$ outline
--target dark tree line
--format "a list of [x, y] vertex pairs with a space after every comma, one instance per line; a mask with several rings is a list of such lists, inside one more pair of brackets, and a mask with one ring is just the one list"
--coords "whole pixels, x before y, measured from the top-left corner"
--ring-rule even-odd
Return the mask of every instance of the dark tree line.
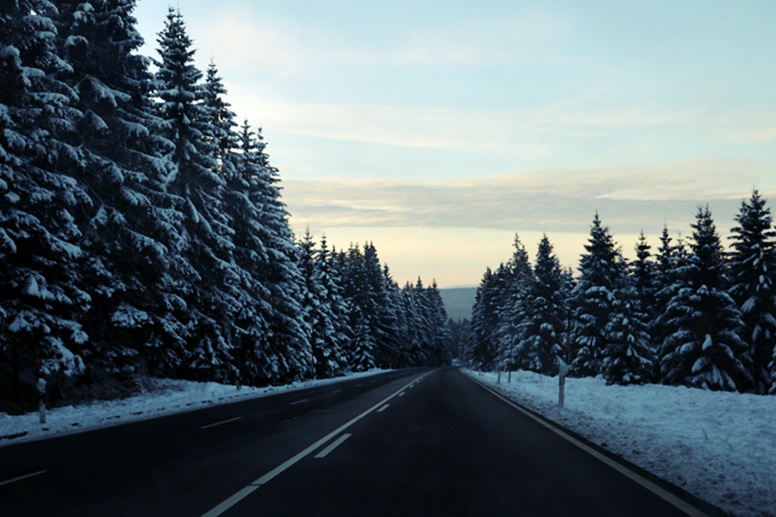
[[99, 385], [101, 394], [128, 392], [140, 374], [259, 385], [335, 375], [376, 366], [399, 367], [446, 362], [446, 317], [436, 287], [408, 286], [399, 290], [371, 244], [338, 252], [313, 243], [309, 235], [295, 243], [281, 195], [278, 172], [270, 163], [262, 135], [247, 122], [238, 126], [216, 66], [212, 63], [204, 74], [194, 64], [192, 43], [180, 12], [171, 9], [158, 39], [158, 58], [153, 61], [137, 53], [143, 42], [132, 14], [136, 0], [96, 0], [82, 1], [15, 0], [0, 3], [0, 343], [0, 399], [29, 400], [37, 376], [45, 378], [61, 392], [87, 391]]
[[627, 261], [596, 213], [576, 277], [561, 268], [546, 236], [541, 240], [533, 267], [529, 262], [523, 244], [516, 238], [514, 257], [495, 271], [487, 270], [478, 291], [472, 319], [472, 331], [466, 358], [477, 367], [488, 369], [523, 369], [554, 375], [562, 361], [570, 366], [571, 376], [603, 376], [609, 384], [637, 384], [654, 382], [707, 389], [776, 394], [776, 238], [771, 213], [761, 195], [756, 191], [744, 202], [735, 218], [737, 225], [730, 230], [731, 249], [726, 252], [708, 207], [698, 208], [690, 240], [673, 239], [664, 227], [656, 255], [642, 234], [636, 246], [636, 259]]

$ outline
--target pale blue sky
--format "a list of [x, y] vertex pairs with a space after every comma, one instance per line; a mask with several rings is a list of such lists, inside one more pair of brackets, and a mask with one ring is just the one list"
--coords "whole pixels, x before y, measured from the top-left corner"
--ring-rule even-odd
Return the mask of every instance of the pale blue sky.
[[[566, 265], [575, 266], [596, 209], [629, 255], [639, 229], [654, 237], [666, 223], [673, 233], [687, 235], [697, 206], [708, 202], [722, 233], [726, 233], [739, 203], [755, 187], [776, 202], [776, 1], [757, 1], [443, 1], [222, 1], [178, 0], [203, 69], [212, 57], [220, 68], [235, 113], [263, 127], [273, 163], [280, 169], [295, 232], [302, 233], [306, 225], [339, 246], [372, 239], [400, 283], [420, 275], [443, 286], [476, 285], [485, 269], [509, 258], [513, 233], [519, 232], [531, 252], [546, 231]], [[168, 3], [156, 0], [140, 0], [136, 13], [148, 54], [155, 55], [156, 35], [163, 25]]]

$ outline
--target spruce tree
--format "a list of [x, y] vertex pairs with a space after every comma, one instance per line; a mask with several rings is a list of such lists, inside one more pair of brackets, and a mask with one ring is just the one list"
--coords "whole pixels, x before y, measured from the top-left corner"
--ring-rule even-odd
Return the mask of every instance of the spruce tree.
[[70, 67], [59, 76], [78, 94], [77, 107], [83, 115], [77, 122], [78, 140], [86, 165], [80, 178], [92, 201], [77, 212], [77, 221], [83, 232], [82, 244], [89, 256], [84, 273], [93, 302], [85, 323], [96, 353], [90, 360], [90, 366], [130, 374], [146, 360], [153, 367], [155, 353], [148, 351], [161, 347], [165, 329], [177, 326], [168, 311], [167, 288], [172, 282], [169, 274], [179, 257], [163, 244], [178, 237], [169, 231], [177, 223], [164, 208], [173, 202], [158, 180], [166, 175], [169, 165], [156, 155], [165, 145], [159, 135], [159, 121], [152, 113], [149, 93], [152, 85], [147, 59], [135, 53], [143, 43], [133, 16], [135, 0], [96, 0], [89, 3], [60, 3], [56, 19], [60, 51]]
[[430, 286], [426, 288], [424, 294], [427, 300], [429, 311], [428, 318], [430, 323], [431, 333], [429, 340], [429, 366], [435, 366], [449, 364], [451, 359], [450, 354], [450, 342], [451, 338], [448, 323], [449, 319], [435, 279]]
[[572, 313], [575, 323], [574, 341], [572, 345], [572, 373], [579, 376], [595, 376], [602, 372], [602, 362], [608, 343], [605, 328], [614, 309], [615, 289], [623, 271], [622, 257], [607, 228], [602, 226], [598, 213], [596, 213], [591, 227], [589, 240], [585, 247], [586, 253], [582, 255], [578, 269], [580, 274], [578, 282], [571, 296]]
[[776, 345], [776, 240], [776, 231], [773, 230], [770, 209], [766, 207], [766, 202], [756, 189], [749, 200], [742, 202], [740, 209], [734, 220], [739, 224], [731, 229], [732, 251], [729, 258], [731, 282], [730, 292], [742, 314], [744, 326], [741, 336], [747, 342], [752, 360], [752, 372], [754, 380], [754, 388], [757, 393], [768, 393], [775, 379], [769, 369]]
[[741, 314], [726, 291], [725, 266], [722, 247], [710, 212], [707, 207], [698, 210], [693, 228], [692, 252], [686, 264], [678, 270], [679, 284], [660, 319], [671, 332], [663, 341], [660, 350], [660, 370], [664, 382], [714, 390], [744, 390], [751, 384], [752, 379], [747, 367], [751, 360], [746, 345], [738, 335], [742, 327]]
[[512, 370], [518, 368], [527, 368], [534, 358], [530, 356], [530, 351], [525, 348], [524, 336], [521, 332], [522, 325], [527, 317], [527, 299], [533, 277], [530, 261], [526, 250], [518, 235], [515, 235], [513, 256], [497, 273], [499, 287], [498, 320], [494, 335], [502, 369]]
[[329, 289], [333, 288], [326, 275], [328, 258], [316, 249], [311, 235], [308, 228], [306, 233], [298, 244], [299, 252], [298, 258], [300, 271], [305, 283], [304, 317], [311, 330], [310, 343], [314, 360], [316, 378], [328, 378], [341, 373], [346, 364], [340, 335], [341, 329], [338, 325], [338, 317], [332, 304], [333, 299], [329, 294]]
[[526, 301], [526, 317], [520, 326], [519, 333], [523, 338], [522, 347], [528, 360], [525, 366], [529, 370], [548, 375], [556, 375], [558, 371], [558, 357], [562, 354], [566, 333], [566, 298], [567, 294], [560, 264], [554, 253], [553, 246], [545, 234], [539, 244], [533, 271], [534, 275]]
[[56, 40], [57, 30], [51, 18], [56, 14], [56, 7], [46, 0], [15, 0], [0, 7], [0, 199], [0, 261], [0, 347], [7, 356], [0, 371], [2, 378], [10, 378], [12, 398], [21, 403], [22, 381], [32, 382], [35, 374], [49, 378], [60, 372], [64, 377], [82, 374], [88, 339], [80, 324], [91, 300], [83, 286], [82, 272], [85, 255], [80, 245], [82, 234], [73, 215], [91, 203], [78, 180], [86, 165], [74, 136], [77, 122], [83, 115], [77, 109], [77, 94], [58, 78], [69, 66], [57, 55]]
[[[265, 329], [252, 344], [250, 365], [259, 383], [281, 383], [314, 375], [314, 361], [309, 341], [311, 330], [304, 317], [305, 284], [298, 266], [297, 250], [288, 222], [288, 214], [281, 199], [277, 170], [270, 163], [260, 131], [252, 131], [246, 121], [239, 136], [239, 152], [232, 156], [244, 187], [229, 189], [227, 209], [231, 216], [237, 245], [235, 250], [242, 268], [250, 273], [252, 286], [253, 310]], [[236, 210], [241, 205], [245, 208]]]
[[182, 375], [197, 379], [230, 379], [236, 375], [232, 359], [236, 343], [232, 340], [231, 324], [236, 316], [234, 309], [239, 307], [237, 288], [241, 275], [233, 267], [233, 231], [224, 204], [226, 181], [218, 161], [218, 143], [213, 135], [219, 134], [213, 122], [219, 119], [215, 106], [207, 104], [206, 91], [200, 83], [202, 74], [193, 63], [194, 51], [180, 12], [170, 8], [165, 26], [158, 39], [160, 59], [157, 63], [156, 83], [159, 115], [163, 119], [162, 134], [171, 143], [167, 157], [174, 167], [165, 187], [177, 198], [174, 208], [181, 214], [181, 253], [189, 266], [189, 276], [181, 278], [181, 297], [187, 306], [186, 349], [182, 350], [178, 370]]
[[636, 285], [636, 279], [623, 273], [617, 282], [614, 294], [614, 300], [608, 322], [604, 330], [606, 337], [607, 347], [603, 355], [602, 372], [607, 384], [643, 384], [652, 380], [655, 368], [655, 355], [651, 347], [651, 339], [648, 331], [649, 319], [643, 310], [643, 303]]
[[497, 327], [498, 321], [498, 307], [499, 299], [496, 284], [496, 277], [490, 268], [487, 267], [476, 293], [472, 314], [471, 335], [471, 357], [474, 367], [484, 370], [491, 370], [495, 367], [497, 358], [497, 349], [494, 342], [494, 331]]

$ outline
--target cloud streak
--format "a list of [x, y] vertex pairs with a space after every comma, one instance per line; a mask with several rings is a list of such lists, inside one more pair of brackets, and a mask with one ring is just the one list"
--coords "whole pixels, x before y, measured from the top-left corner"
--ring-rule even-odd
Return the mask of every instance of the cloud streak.
[[353, 226], [389, 227], [472, 228], [518, 231], [586, 232], [595, 211], [599, 211], [606, 224], [620, 231], [634, 233], [643, 229], [656, 234], [664, 223], [673, 228], [688, 228], [697, 206], [707, 203], [720, 221], [731, 221], [742, 199], [748, 196], [754, 185], [766, 193], [776, 193], [775, 170], [756, 163], [732, 160], [725, 162], [685, 162], [668, 166], [622, 170], [573, 171], [563, 170], [543, 170], [478, 179], [427, 182], [390, 180], [301, 180], [285, 182], [285, 197], [296, 224], [310, 224], [319, 228]]

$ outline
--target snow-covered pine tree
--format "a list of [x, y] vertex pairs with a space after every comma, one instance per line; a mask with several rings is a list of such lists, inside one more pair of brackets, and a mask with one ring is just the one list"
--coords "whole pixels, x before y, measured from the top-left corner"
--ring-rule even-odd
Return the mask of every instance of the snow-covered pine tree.
[[571, 373], [578, 376], [595, 376], [602, 372], [602, 362], [608, 343], [605, 328], [614, 309], [615, 293], [618, 280], [622, 277], [624, 265], [621, 254], [607, 228], [602, 226], [598, 213], [596, 213], [591, 227], [589, 240], [585, 247], [586, 253], [581, 256], [578, 270], [580, 274], [577, 284], [571, 296], [572, 316], [575, 322], [574, 342], [572, 344], [572, 365]]
[[528, 360], [525, 366], [529, 370], [548, 375], [556, 375], [558, 371], [558, 357], [562, 355], [565, 344], [567, 317], [566, 298], [568, 294], [565, 287], [561, 267], [548, 238], [545, 234], [539, 244], [533, 270], [534, 274], [525, 303], [526, 310], [524, 321], [520, 324], [519, 333], [522, 337], [522, 347]]
[[374, 340], [370, 326], [370, 319], [367, 315], [363, 314], [361, 308], [356, 305], [353, 310], [353, 316], [355, 323], [353, 330], [354, 338], [352, 342], [352, 370], [356, 372], [363, 372], [375, 368], [376, 364], [374, 360], [376, 344]]
[[637, 295], [641, 309], [648, 319], [648, 322], [654, 318], [656, 309], [654, 296], [655, 292], [655, 284], [656, 264], [652, 259], [651, 248], [642, 230], [635, 247], [636, 255], [636, 260], [630, 263], [629, 273], [633, 279], [633, 286], [636, 290]]
[[54, 4], [45, 0], [18, 0], [4, 3], [0, 9], [0, 199], [0, 261], [0, 347], [7, 358], [0, 369], [0, 383], [10, 379], [12, 398], [21, 403], [23, 385], [33, 384], [36, 373], [48, 378], [60, 372], [66, 376], [79, 375], [84, 369], [83, 347], [89, 341], [80, 324], [91, 300], [82, 285], [81, 274], [84, 254], [80, 246], [81, 233], [72, 214], [89, 205], [90, 200], [77, 181], [85, 166], [82, 154], [72, 139], [77, 121], [82, 115], [76, 108], [77, 94], [57, 77], [69, 68], [57, 54], [56, 39], [57, 30], [51, 18], [57, 12]]
[[203, 114], [207, 117], [204, 121], [203, 132], [203, 137], [215, 146], [215, 157], [221, 169], [229, 163], [225, 159], [228, 154], [237, 147], [235, 129], [238, 125], [235, 121], [236, 115], [230, 110], [230, 105], [225, 99], [227, 92], [220, 76], [215, 62], [211, 61], [206, 71], [205, 82], [202, 89], [202, 101], [204, 106], [208, 108]]
[[607, 347], [603, 355], [602, 372], [607, 384], [629, 385], [649, 382], [653, 379], [656, 359], [651, 346], [651, 340], [648, 330], [649, 317], [643, 312], [642, 303], [636, 283], [637, 279], [624, 273], [617, 279], [611, 313], [605, 329]]
[[329, 310], [329, 315], [332, 331], [330, 335], [329, 354], [330, 362], [338, 364], [337, 371], [341, 372], [346, 370], [349, 364], [349, 359], [347, 352], [350, 348], [350, 342], [352, 338], [352, 332], [348, 325], [348, 307], [342, 295], [342, 289], [341, 280], [337, 270], [333, 263], [334, 251], [330, 252], [325, 235], [321, 239], [315, 262], [319, 282], [325, 292], [325, 302]]
[[[255, 291], [254, 313], [266, 328], [254, 343], [250, 365], [258, 383], [279, 383], [296, 380], [314, 375], [313, 355], [309, 340], [311, 329], [305, 320], [303, 307], [305, 292], [304, 280], [299, 270], [296, 246], [288, 222], [288, 214], [281, 199], [277, 169], [271, 166], [260, 130], [252, 131], [246, 122], [241, 130], [239, 152], [235, 156], [239, 175], [246, 184], [245, 190], [235, 190], [236, 196], [228, 205], [236, 235], [241, 267], [250, 272]], [[245, 206], [242, 217], [236, 209], [238, 202]]]
[[[655, 352], [659, 363], [661, 346], [666, 337], [676, 331], [666, 322], [665, 310], [674, 296], [683, 285], [681, 274], [689, 259], [689, 255], [684, 241], [680, 238], [675, 245], [667, 227], [663, 227], [655, 263], [655, 272], [653, 279], [652, 291], [654, 295], [653, 312], [649, 325], [649, 330], [651, 337], [651, 347]], [[656, 375], [660, 381], [661, 374], [658, 370]]]
[[748, 201], [743, 201], [735, 220], [739, 224], [731, 229], [731, 235], [733, 252], [729, 256], [729, 268], [731, 279], [730, 292], [742, 314], [744, 326], [741, 336], [747, 342], [752, 360], [752, 373], [754, 380], [754, 388], [757, 393], [768, 393], [776, 380], [769, 369], [776, 345], [776, 231], [773, 230], [770, 209], [766, 207], [766, 200], [755, 190]]
[[425, 360], [423, 344], [425, 332], [427, 328], [427, 322], [421, 310], [419, 297], [418, 284], [422, 289], [422, 282], [419, 278], [417, 282], [413, 287], [408, 281], [402, 289], [400, 298], [401, 306], [402, 320], [405, 326], [402, 333], [404, 342], [402, 348], [401, 367], [408, 367], [414, 365], [423, 364]]
[[310, 343], [314, 359], [316, 378], [328, 378], [341, 373], [347, 364], [344, 355], [344, 351], [339, 333], [341, 329], [337, 326], [338, 318], [333, 309], [328, 291], [332, 287], [329, 279], [327, 283], [325, 272], [328, 267], [326, 263], [327, 257], [317, 250], [308, 228], [303, 237], [298, 243], [299, 252], [298, 256], [300, 273], [305, 282], [304, 318], [311, 330]]
[[491, 370], [496, 366], [497, 350], [495, 346], [494, 333], [498, 323], [498, 307], [499, 297], [497, 291], [496, 276], [488, 266], [476, 292], [475, 301], [472, 312], [470, 355], [474, 367], [484, 370]]
[[259, 190], [260, 166], [258, 162], [255, 134], [246, 121], [238, 137], [236, 151], [226, 155], [221, 169], [225, 179], [224, 206], [228, 214], [234, 234], [232, 240], [234, 247], [232, 256], [240, 281], [232, 330], [235, 349], [234, 356], [237, 379], [238, 383], [257, 386], [268, 384], [276, 378], [279, 361], [275, 358], [271, 341], [270, 322], [273, 318], [272, 295], [259, 279], [265, 267], [270, 261], [268, 249], [262, 239], [261, 216], [262, 210], [261, 201], [256, 194]]
[[748, 369], [750, 358], [746, 343], [738, 335], [742, 327], [741, 314], [726, 291], [725, 265], [722, 248], [709, 208], [698, 208], [693, 229], [692, 252], [686, 264], [678, 270], [679, 285], [661, 317], [661, 321], [671, 332], [663, 341], [660, 351], [660, 372], [665, 383], [690, 386], [714, 390], [744, 390], [751, 385], [752, 379]]
[[158, 137], [160, 121], [152, 115], [149, 93], [152, 84], [147, 59], [135, 53], [143, 43], [132, 14], [136, 0], [94, 0], [87, 3], [60, 3], [56, 19], [60, 51], [70, 66], [61, 76], [78, 95], [78, 108], [84, 115], [78, 120], [77, 135], [86, 165], [80, 178], [92, 200], [75, 215], [83, 233], [82, 245], [89, 256], [84, 274], [93, 303], [84, 322], [96, 354], [89, 358], [93, 376], [101, 369], [113, 370], [126, 378], [145, 360], [153, 368], [164, 345], [176, 336], [165, 336], [165, 329], [174, 329], [180, 325], [169, 313], [168, 286], [173, 282], [169, 274], [180, 258], [162, 243], [177, 240], [176, 222], [164, 208], [172, 203], [159, 182], [169, 165], [156, 156], [165, 143]]
[[527, 317], [527, 299], [533, 279], [533, 275], [528, 254], [518, 235], [515, 234], [513, 255], [506, 265], [497, 272], [497, 276], [500, 280], [501, 290], [500, 299], [498, 303], [498, 322], [495, 334], [496, 344], [501, 362], [500, 366], [502, 370], [526, 369], [535, 360], [531, 356], [532, 350], [525, 348], [525, 336], [520, 332]]
[[232, 288], [239, 280], [239, 274], [232, 269], [233, 234], [224, 205], [225, 181], [216, 158], [219, 149], [211, 136], [217, 132], [210, 122], [218, 118], [214, 108], [205, 103], [205, 90], [199, 82], [202, 74], [193, 63], [194, 52], [181, 13], [170, 7], [164, 27], [158, 38], [160, 58], [155, 80], [158, 113], [163, 120], [162, 134], [172, 144], [166, 157], [175, 167], [165, 187], [177, 197], [175, 209], [183, 215], [181, 232], [185, 239], [181, 247], [181, 253], [191, 267], [190, 277], [178, 279], [182, 286], [181, 296], [186, 303], [189, 317], [187, 324], [187, 346], [178, 368], [182, 375], [197, 379], [227, 379], [236, 375], [232, 359], [233, 347], [230, 325], [234, 317], [230, 310], [234, 306]]
[[434, 366], [449, 364], [451, 359], [449, 350], [451, 337], [448, 322], [449, 319], [436, 280], [433, 280], [431, 285], [425, 289], [424, 294], [427, 301], [428, 311], [428, 319], [430, 326], [431, 333], [429, 337], [429, 365]]

